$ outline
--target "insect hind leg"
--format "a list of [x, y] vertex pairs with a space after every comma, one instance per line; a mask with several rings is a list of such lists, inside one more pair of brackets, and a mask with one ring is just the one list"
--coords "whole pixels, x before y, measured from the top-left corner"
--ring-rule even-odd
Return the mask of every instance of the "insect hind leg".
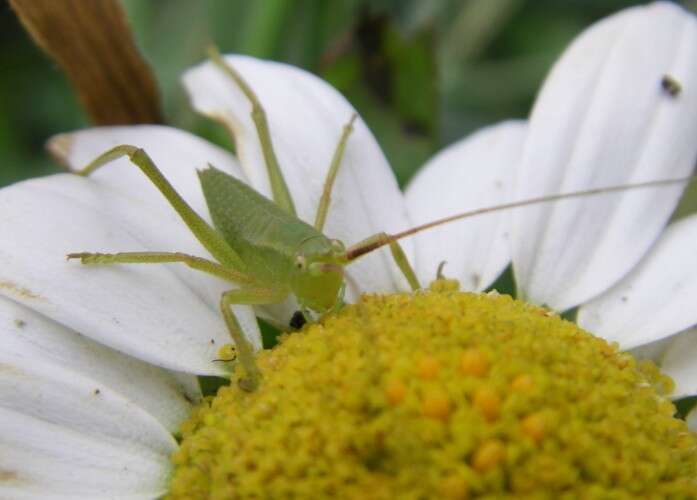
[[83, 169], [76, 171], [76, 175], [87, 176], [112, 161], [124, 156], [128, 157], [132, 164], [140, 169], [166, 199], [198, 240], [218, 261], [225, 265], [241, 271], [246, 267], [241, 259], [220, 234], [205, 221], [201, 216], [197, 214], [175, 189], [144, 150], [130, 145], [121, 145], [115, 147], [99, 156]]
[[131, 252], [109, 253], [95, 253], [82, 252], [67, 254], [67, 260], [79, 259], [82, 264], [93, 265], [118, 264], [144, 264], [167, 263], [182, 263], [191, 268], [220, 278], [233, 283], [242, 284], [252, 283], [253, 279], [247, 275], [207, 259], [183, 253], [175, 252]]

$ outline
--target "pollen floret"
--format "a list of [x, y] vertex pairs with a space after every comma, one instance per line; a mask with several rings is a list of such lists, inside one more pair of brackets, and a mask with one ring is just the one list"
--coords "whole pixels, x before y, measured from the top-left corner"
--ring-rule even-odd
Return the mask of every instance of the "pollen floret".
[[446, 289], [411, 295], [369, 296], [320, 323], [306, 326], [302, 332], [285, 336], [277, 347], [257, 357], [265, 379], [257, 392], [247, 393], [233, 385], [220, 389], [216, 397], [208, 400], [182, 428], [183, 441], [173, 460], [175, 467], [170, 498], [471, 498], [475, 497], [624, 498], [697, 498], [697, 440], [682, 421], [674, 418], [674, 407], [662, 393], [671, 383], [652, 366], [641, 364], [615, 347], [544, 310], [498, 294], [467, 294]]

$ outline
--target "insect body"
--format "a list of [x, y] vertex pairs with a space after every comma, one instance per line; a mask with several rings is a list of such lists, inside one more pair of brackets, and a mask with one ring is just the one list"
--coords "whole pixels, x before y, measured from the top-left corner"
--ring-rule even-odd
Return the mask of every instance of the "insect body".
[[[329, 310], [335, 303], [343, 282], [343, 266], [347, 263], [345, 246], [337, 240], [331, 240], [316, 229], [288, 213], [237, 179], [212, 167], [199, 173], [202, 188], [215, 226], [240, 256], [248, 269], [254, 270], [254, 281], [274, 290], [273, 294], [284, 299], [293, 292], [302, 306], [321, 312]], [[233, 206], [229, 200], [236, 200]]]
[[271, 182], [274, 201], [269, 200], [235, 178], [212, 167], [199, 172], [201, 185], [213, 222], [213, 228], [191, 208], [164, 177], [145, 151], [128, 145], [118, 146], [101, 155], [78, 174], [87, 175], [118, 157], [127, 156], [152, 182], [177, 212], [202, 245], [209, 251], [214, 260], [173, 252], [77, 253], [69, 254], [68, 259], [80, 259], [83, 264], [137, 264], [178, 262], [235, 284], [238, 288], [222, 293], [220, 309], [237, 350], [237, 356], [246, 373], [239, 381], [241, 387], [251, 391], [258, 385], [261, 375], [255, 363], [253, 349], [242, 333], [231, 307], [236, 304], [259, 305], [279, 303], [294, 295], [302, 309], [323, 313], [336, 309], [343, 303], [344, 268], [356, 259], [387, 244], [398, 266], [414, 290], [421, 287], [397, 240], [433, 227], [470, 216], [561, 199], [685, 181], [678, 179], [596, 189], [537, 198], [461, 213], [395, 234], [379, 233], [347, 248], [342, 242], [328, 238], [322, 232], [328, 209], [332, 188], [355, 116], [345, 126], [329, 168], [314, 225], [310, 225], [298, 219], [274, 153], [264, 111], [253, 92], [237, 73], [222, 60], [216, 51], [210, 56], [239, 86], [252, 103], [252, 113]]

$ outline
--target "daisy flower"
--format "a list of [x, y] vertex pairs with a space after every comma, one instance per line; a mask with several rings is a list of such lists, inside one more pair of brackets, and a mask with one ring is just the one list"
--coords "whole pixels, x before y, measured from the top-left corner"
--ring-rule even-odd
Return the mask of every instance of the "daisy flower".
[[[341, 315], [284, 340], [280, 349], [259, 354], [267, 388], [247, 396], [232, 385], [202, 405], [196, 375], [230, 376], [228, 367], [214, 360], [229, 338], [218, 309], [219, 295], [231, 285], [178, 265], [82, 266], [64, 260], [72, 252], [173, 251], [210, 257], [152, 185], [124, 159], [86, 178], [65, 174], [25, 181], [0, 191], [0, 218], [6, 236], [0, 245], [0, 353], [1, 365], [0, 496], [4, 498], [155, 498], [168, 492], [188, 499], [215, 493], [225, 498], [268, 486], [270, 496], [373, 493], [377, 499], [394, 491], [425, 491], [455, 499], [486, 492], [570, 491], [603, 496], [603, 485], [619, 484], [638, 471], [657, 490], [622, 490], [626, 493], [680, 494], [694, 487], [694, 436], [670, 418], [672, 406], [645, 386], [671, 383], [611, 346], [556, 319], [551, 311], [493, 295], [452, 294], [448, 281], [437, 281], [436, 293], [367, 298]], [[383, 230], [397, 232], [444, 215], [515, 199], [689, 175], [697, 158], [697, 58], [697, 19], [674, 4], [660, 3], [624, 10], [581, 33], [556, 64], [540, 92], [529, 120], [499, 123], [449, 147], [426, 164], [402, 195], [378, 144], [362, 120], [356, 119], [335, 185], [325, 234], [350, 244]], [[697, 311], [690, 303], [696, 276], [697, 217], [691, 216], [665, 227], [681, 195], [680, 186], [627, 191], [493, 214], [440, 227], [400, 242], [423, 284], [434, 280], [439, 265], [466, 290], [484, 291], [511, 261], [520, 298], [559, 312], [578, 307], [577, 323], [598, 336], [657, 361], [675, 383], [674, 397], [697, 394], [697, 346], [688, 329], [697, 322]], [[180, 130], [157, 126], [95, 128], [54, 137], [50, 151], [69, 168], [80, 168], [114, 145], [131, 144], [145, 149], [178, 191], [201, 216], [209, 218], [195, 170], [210, 163], [269, 197], [270, 188], [248, 101], [233, 82], [209, 61], [187, 71], [183, 80], [195, 109], [226, 125], [235, 139], [236, 155]], [[244, 77], [266, 109], [273, 143], [300, 218], [312, 223], [328, 165], [343, 127], [355, 112], [340, 94], [316, 77], [291, 66], [231, 55], [226, 60]], [[349, 266], [347, 299], [354, 303], [362, 292], [392, 293], [406, 288], [387, 251], [379, 250]], [[258, 308], [233, 307], [244, 333], [257, 349], [262, 342], [254, 313], [283, 326], [298, 305], [291, 302]], [[471, 328], [490, 340], [469, 337], [465, 345], [431, 329], [435, 323]], [[579, 405], [553, 399], [554, 391], [573, 378], [596, 381], [597, 386], [568, 385]], [[616, 408], [608, 427], [584, 434], [587, 419]], [[544, 345], [548, 374], [524, 363]], [[628, 463], [595, 447], [598, 439], [620, 446]], [[439, 468], [424, 470], [421, 446], [429, 442]], [[648, 426], [672, 448], [656, 451], [644, 435]], [[403, 424], [390, 419], [361, 420], [368, 408], [376, 415], [403, 415]], [[344, 460], [348, 455], [376, 474], [359, 475]], [[231, 460], [211, 467], [213, 449]], [[382, 479], [393, 474], [397, 490], [389, 490]], [[490, 324], [471, 315], [481, 307]], [[307, 415], [314, 426], [306, 427], [299, 415]], [[302, 338], [318, 338], [317, 344], [304, 345]], [[443, 348], [429, 355], [429, 342]], [[431, 297], [450, 296], [446, 305]], [[472, 403], [463, 407], [453, 393]], [[336, 484], [354, 485], [337, 493]], [[200, 482], [210, 466], [209, 483]], [[173, 480], [171, 456], [178, 468]]]

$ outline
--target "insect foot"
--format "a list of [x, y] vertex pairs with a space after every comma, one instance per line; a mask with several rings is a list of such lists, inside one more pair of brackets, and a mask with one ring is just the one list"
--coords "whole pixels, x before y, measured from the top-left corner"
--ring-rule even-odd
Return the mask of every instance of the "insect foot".
[[224, 344], [218, 351], [218, 357], [215, 361], [222, 362], [231, 362], [237, 360], [237, 351], [234, 345], [230, 344]]
[[69, 260], [79, 259], [82, 264], [91, 264], [106, 263], [110, 263], [110, 258], [109, 254], [91, 253], [83, 252], [78, 253], [71, 253], [66, 256], [66, 259]]

